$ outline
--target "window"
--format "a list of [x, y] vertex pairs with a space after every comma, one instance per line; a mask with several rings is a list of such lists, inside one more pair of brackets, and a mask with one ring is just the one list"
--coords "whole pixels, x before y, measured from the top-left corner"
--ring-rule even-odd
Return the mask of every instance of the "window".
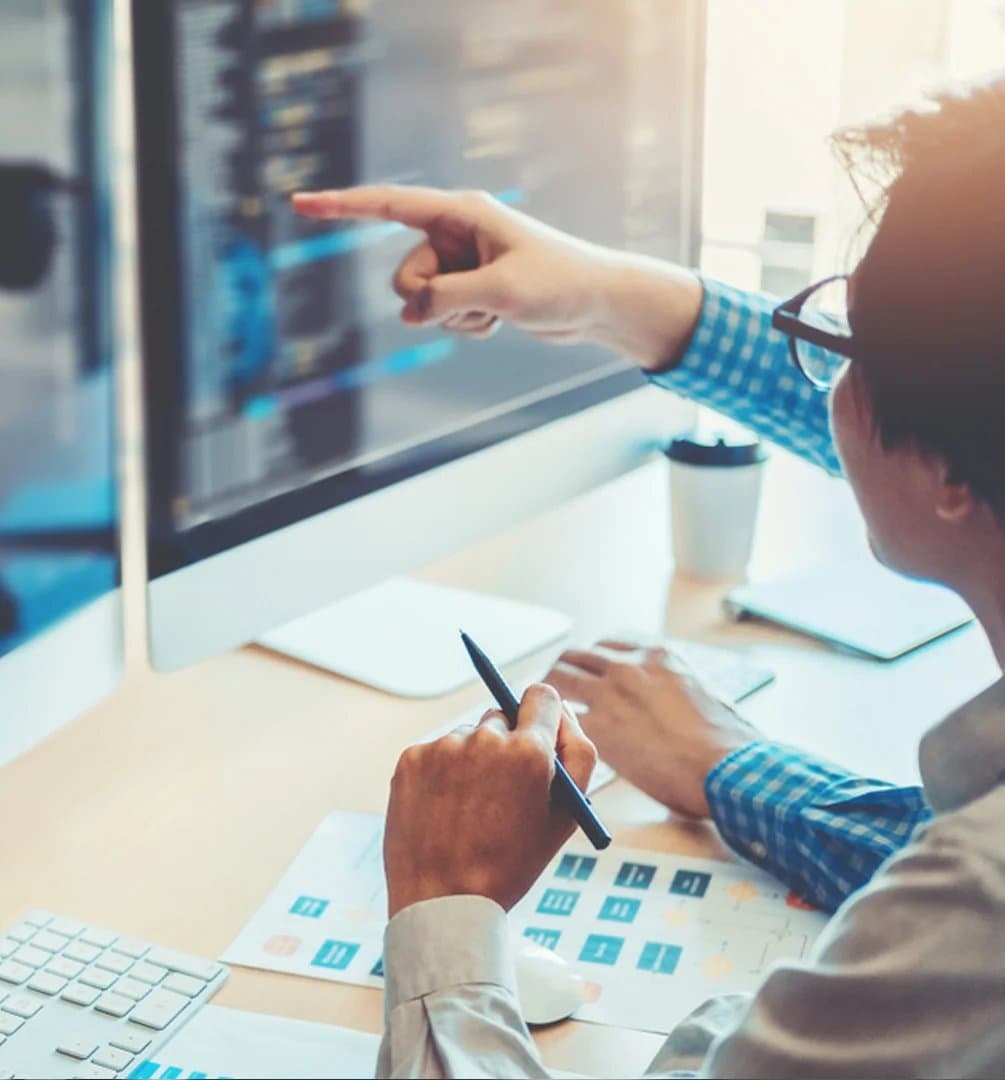
[[990, 73], [1005, 64], [1005, 3], [998, 0], [738, 0], [709, 0], [703, 208], [702, 271], [740, 286], [790, 295], [812, 279], [851, 269], [867, 235], [859, 230], [865, 215], [853, 189], [827, 143], [827, 135], [837, 127], [883, 115], [946, 82]]

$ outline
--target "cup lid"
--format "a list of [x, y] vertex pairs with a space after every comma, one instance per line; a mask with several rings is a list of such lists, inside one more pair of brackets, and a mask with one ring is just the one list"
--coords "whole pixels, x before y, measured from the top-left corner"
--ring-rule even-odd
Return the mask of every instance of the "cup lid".
[[669, 460], [686, 464], [724, 467], [750, 465], [764, 461], [767, 455], [762, 442], [755, 436], [728, 437], [721, 434], [704, 435], [694, 433], [675, 439], [662, 451]]

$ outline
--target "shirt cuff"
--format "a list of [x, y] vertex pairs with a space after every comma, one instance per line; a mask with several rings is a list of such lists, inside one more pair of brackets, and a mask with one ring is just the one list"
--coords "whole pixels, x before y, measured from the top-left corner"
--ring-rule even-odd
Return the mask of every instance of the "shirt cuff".
[[494, 984], [516, 993], [516, 986], [509, 926], [505, 912], [497, 903], [482, 896], [462, 895], [423, 901], [407, 907], [392, 918], [385, 931], [384, 956], [386, 1008], [393, 1009], [404, 1003], [456, 985], [478, 983]]
[[774, 349], [788, 351], [787, 338], [771, 327], [771, 315], [778, 300], [767, 294], [738, 289], [699, 275], [703, 290], [701, 312], [690, 339], [677, 364], [665, 371], [650, 373], [650, 381], [664, 388], [687, 395], [693, 393], [695, 386], [721, 389], [728, 385], [732, 374], [734, 392], [745, 381], [740, 366], [749, 366]]
[[784, 744], [758, 740], [727, 755], [710, 771], [704, 786], [712, 817], [724, 839], [736, 852], [777, 876], [798, 894], [827, 910], [834, 910], [853, 891], [867, 881], [883, 861], [907, 843], [916, 828], [931, 816], [922, 790], [916, 786], [902, 787], [861, 776]]

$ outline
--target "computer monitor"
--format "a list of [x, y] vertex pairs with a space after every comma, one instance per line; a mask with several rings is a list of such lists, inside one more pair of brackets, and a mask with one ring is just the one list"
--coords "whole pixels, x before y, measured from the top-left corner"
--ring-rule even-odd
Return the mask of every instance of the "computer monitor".
[[119, 679], [122, 653], [115, 475], [108, 163], [111, 4], [105, 0], [5, 0], [0, 13], [0, 763], [14, 757], [109, 691]]
[[649, 387], [630, 363], [597, 349], [553, 349], [510, 330], [478, 344], [402, 327], [389, 283], [395, 265], [417, 238], [390, 224], [314, 223], [295, 217], [288, 202], [292, 191], [384, 181], [484, 189], [581, 237], [682, 260], [697, 258], [705, 10], [699, 0], [439, 0], [434, 5], [402, 0], [135, 0], [132, 7], [137, 114], [148, 481], [150, 645], [154, 665], [169, 670], [251, 640], [271, 627], [460, 548], [637, 466], [693, 416], [688, 405]]

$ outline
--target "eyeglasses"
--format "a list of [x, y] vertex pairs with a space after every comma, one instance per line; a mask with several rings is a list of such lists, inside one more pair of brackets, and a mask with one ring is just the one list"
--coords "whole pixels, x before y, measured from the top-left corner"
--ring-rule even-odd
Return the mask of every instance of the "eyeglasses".
[[772, 315], [772, 326], [788, 335], [792, 359], [801, 373], [817, 389], [826, 393], [833, 387], [845, 365], [838, 357], [854, 360], [856, 351], [848, 316], [848, 275], [835, 275], [808, 287], [776, 308]]

